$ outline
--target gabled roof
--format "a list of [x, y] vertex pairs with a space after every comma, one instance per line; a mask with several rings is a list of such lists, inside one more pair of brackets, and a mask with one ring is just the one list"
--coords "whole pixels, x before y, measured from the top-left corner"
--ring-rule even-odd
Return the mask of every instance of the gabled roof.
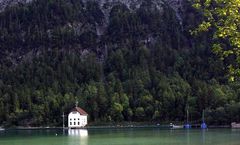
[[85, 112], [87, 111], [85, 111], [81, 108], [80, 107], [77, 107], [73, 108], [71, 112], [76, 111], [80, 113], [80, 115], [89, 115]]

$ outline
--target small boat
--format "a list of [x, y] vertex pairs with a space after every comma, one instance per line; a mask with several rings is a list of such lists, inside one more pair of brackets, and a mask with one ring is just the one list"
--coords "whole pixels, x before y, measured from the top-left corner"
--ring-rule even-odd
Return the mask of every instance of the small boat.
[[207, 124], [205, 122], [205, 114], [204, 109], [202, 113], [202, 118], [201, 129], [207, 129]]
[[231, 127], [236, 129], [240, 129], [240, 123], [233, 122], [232, 124], [231, 122]]
[[190, 129], [192, 126], [191, 125], [187, 123], [187, 124], [184, 125], [185, 130], [186, 129]]
[[182, 125], [175, 125], [172, 123], [170, 123], [170, 128], [173, 129], [181, 129], [185, 127]]
[[181, 129], [185, 127], [182, 125], [173, 125], [173, 127], [171, 128], [176, 129]]
[[0, 131], [4, 131], [5, 129], [1, 127], [0, 126]]
[[186, 129], [190, 129], [191, 128], [191, 124], [189, 122], [189, 112], [187, 108], [187, 123], [183, 125], [185, 126], [182, 126]]

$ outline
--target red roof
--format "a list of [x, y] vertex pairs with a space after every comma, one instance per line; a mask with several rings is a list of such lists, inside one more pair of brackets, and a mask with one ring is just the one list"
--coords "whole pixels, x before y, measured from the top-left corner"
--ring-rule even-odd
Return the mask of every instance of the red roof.
[[79, 107], [76, 107], [72, 109], [72, 111], [76, 111], [80, 113], [80, 115], [88, 115], [83, 109]]

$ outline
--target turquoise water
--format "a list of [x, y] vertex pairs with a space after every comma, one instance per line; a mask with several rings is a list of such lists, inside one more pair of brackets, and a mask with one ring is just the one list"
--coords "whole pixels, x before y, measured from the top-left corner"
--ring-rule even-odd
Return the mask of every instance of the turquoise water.
[[219, 129], [199, 130], [195, 129], [187, 130], [167, 130], [148, 128], [144, 129], [92, 129], [84, 130], [86, 129], [76, 130], [67, 130], [64, 132], [61, 130], [16, 130], [0, 131], [0, 145], [240, 145], [240, 130], [224, 129]]

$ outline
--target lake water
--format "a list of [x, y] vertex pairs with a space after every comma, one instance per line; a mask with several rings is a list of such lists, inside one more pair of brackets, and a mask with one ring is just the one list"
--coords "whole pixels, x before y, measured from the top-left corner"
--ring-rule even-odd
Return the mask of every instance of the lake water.
[[187, 130], [167, 130], [152, 128], [145, 128], [147, 129], [139, 128], [133, 129], [91, 129], [71, 130], [67, 130], [64, 132], [61, 130], [16, 130], [0, 131], [0, 145], [240, 145], [240, 130], [228, 129], [219, 129], [199, 130], [195, 129]]

